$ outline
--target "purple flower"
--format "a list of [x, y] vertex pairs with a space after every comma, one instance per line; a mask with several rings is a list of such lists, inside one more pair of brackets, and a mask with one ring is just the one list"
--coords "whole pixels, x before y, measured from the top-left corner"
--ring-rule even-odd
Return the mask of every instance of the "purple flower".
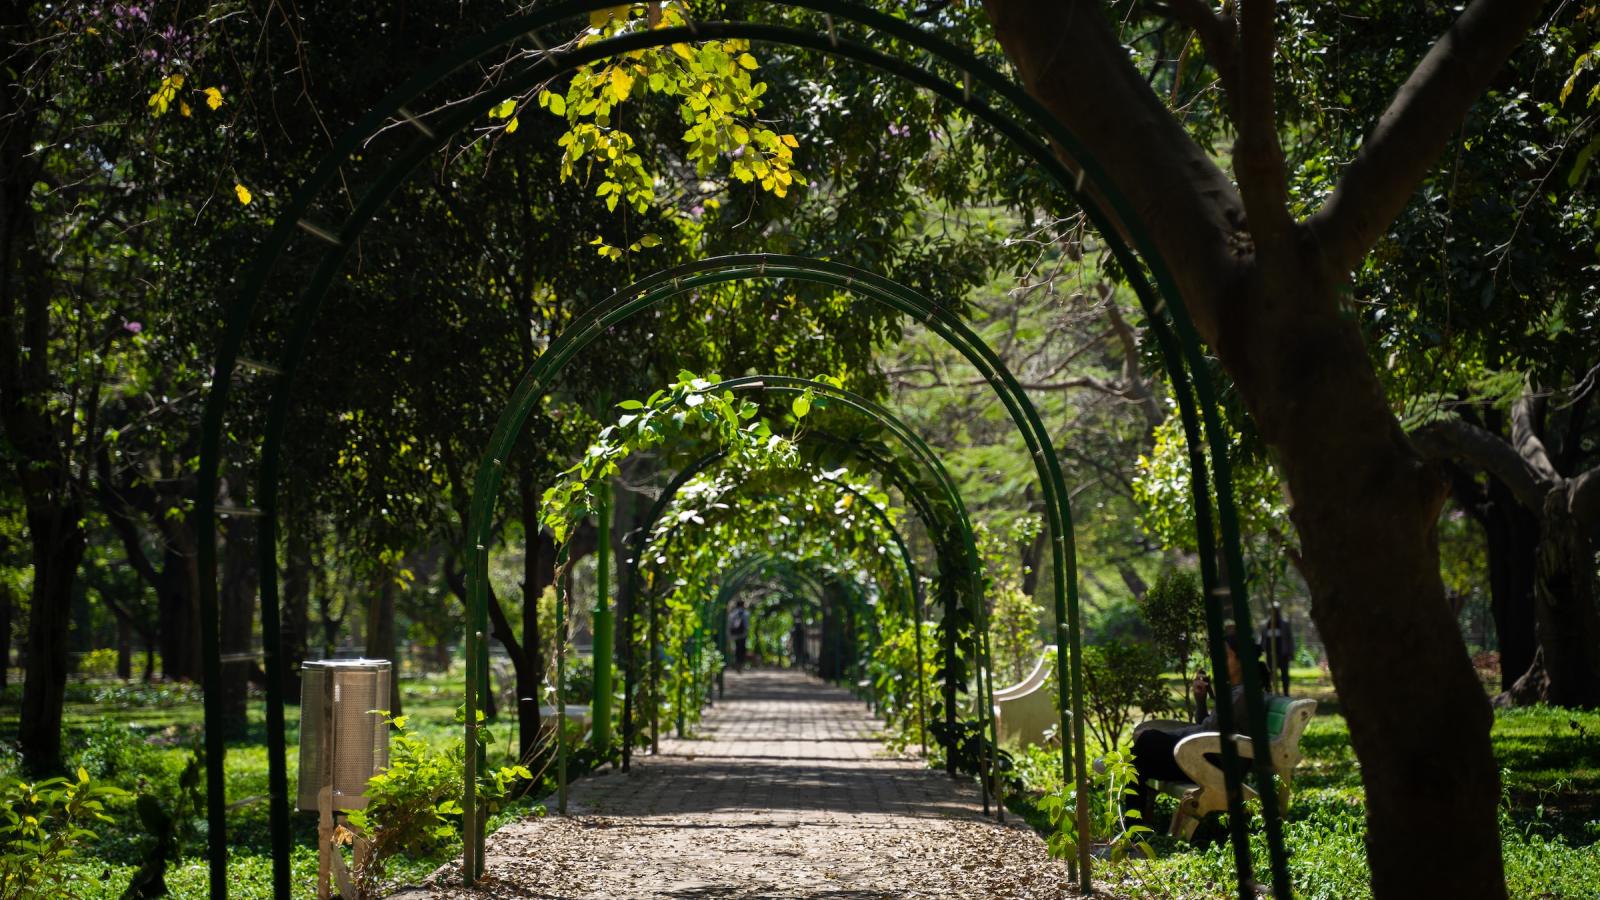
[[701, 217], [704, 212], [704, 206], [698, 204], [690, 208], [689, 212], [692, 217], [697, 218]]
[[142, 331], [143, 325], [138, 321], [129, 321], [124, 324], [125, 330], [132, 334], [138, 334]]
[[889, 124], [888, 130], [890, 135], [897, 138], [903, 138], [908, 136], [910, 132], [910, 127], [906, 125]]

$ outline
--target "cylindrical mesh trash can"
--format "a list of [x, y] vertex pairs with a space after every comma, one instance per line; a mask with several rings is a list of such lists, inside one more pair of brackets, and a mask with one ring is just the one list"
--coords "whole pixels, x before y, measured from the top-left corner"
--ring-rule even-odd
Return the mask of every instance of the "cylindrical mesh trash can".
[[[334, 811], [365, 808], [367, 781], [387, 765], [389, 729], [380, 711], [390, 703], [391, 661], [375, 659], [330, 659], [303, 662], [299, 770], [298, 809], [318, 810], [318, 791], [327, 783], [330, 770]], [[331, 703], [331, 717], [325, 712]], [[330, 769], [328, 754], [332, 753]]]

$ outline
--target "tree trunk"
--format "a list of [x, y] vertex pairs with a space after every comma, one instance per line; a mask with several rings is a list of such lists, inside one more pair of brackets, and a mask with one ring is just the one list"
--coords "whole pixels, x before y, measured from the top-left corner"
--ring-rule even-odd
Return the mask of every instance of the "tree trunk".
[[127, 617], [116, 613], [116, 646], [117, 652], [116, 677], [123, 682], [131, 681], [132, 661], [132, 629]]
[[158, 604], [158, 621], [157, 632], [162, 662], [163, 677], [168, 680], [195, 681], [201, 677], [198, 601], [198, 561], [194, 535], [186, 518], [183, 522], [162, 526], [164, 545], [160, 584], [156, 585]]
[[380, 569], [378, 577], [379, 583], [375, 587], [368, 609], [365, 648], [366, 657], [391, 660], [390, 691], [388, 712], [392, 717], [403, 714], [399, 683], [399, 662], [396, 651], [396, 638], [395, 603], [397, 587], [394, 572], [385, 564]]
[[1596, 606], [1594, 559], [1596, 550], [1567, 506], [1565, 491], [1553, 491], [1547, 496], [1537, 557], [1535, 586], [1538, 652], [1532, 664], [1507, 693], [1516, 705], [1544, 702], [1560, 706], [1591, 708], [1600, 706], [1600, 612]]
[[1372, 889], [1378, 899], [1441, 896], [1497, 900], [1506, 896], [1497, 818], [1499, 779], [1489, 740], [1492, 714], [1449, 610], [1439, 570], [1436, 518], [1445, 495], [1443, 481], [1417, 454], [1393, 417], [1349, 305], [1349, 277], [1438, 158], [1469, 105], [1527, 32], [1539, 5], [1476, 0], [1415, 70], [1321, 209], [1303, 224], [1290, 215], [1283, 157], [1273, 110], [1273, 4], [1247, 4], [1214, 14], [1208, 4], [1189, 4], [1223, 82], [1238, 136], [1226, 174], [1153, 93], [1108, 24], [1101, 4], [1052, 0], [986, 0], [997, 36], [1032, 94], [1075, 132], [1125, 198], [1117, 209], [1163, 259], [1197, 331], [1227, 371], [1286, 479], [1312, 603], [1364, 779]]
[[309, 635], [309, 610], [313, 569], [310, 526], [303, 518], [296, 517], [287, 523], [283, 585], [283, 612], [280, 631], [280, 644], [283, 661], [283, 696], [287, 704], [298, 705], [300, 700], [300, 669], [306, 658]]
[[1502, 691], [1510, 692], [1520, 676], [1533, 666], [1536, 651], [1535, 612], [1536, 553], [1538, 548], [1539, 522], [1498, 479], [1490, 477], [1487, 491], [1489, 500], [1484, 509], [1483, 524], [1486, 535], [1486, 553], [1489, 575], [1492, 615], [1495, 625], [1500, 658]]
[[68, 673], [68, 645], [74, 580], [86, 548], [86, 538], [81, 525], [82, 509], [69, 502], [53, 508], [30, 508], [28, 515], [34, 573], [30, 609], [25, 678], [18, 739], [25, 766], [33, 773], [48, 773], [59, 769], [65, 681]]
[[205, 690], [219, 690], [223, 732], [228, 739], [240, 739], [246, 736], [249, 677], [253, 669], [252, 639], [258, 581], [256, 557], [256, 523], [254, 519], [234, 516], [225, 519], [223, 525], [224, 546], [222, 557], [221, 589], [219, 595], [219, 633], [222, 662], [219, 685], [204, 684]]
[[12, 623], [13, 603], [9, 585], [0, 582], [0, 691], [4, 691], [9, 682], [9, 671], [11, 664]]

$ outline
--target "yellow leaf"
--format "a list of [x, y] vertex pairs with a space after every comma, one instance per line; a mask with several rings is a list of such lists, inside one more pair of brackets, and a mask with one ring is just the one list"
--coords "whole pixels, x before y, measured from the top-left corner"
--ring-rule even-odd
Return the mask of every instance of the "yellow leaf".
[[223, 96], [219, 88], [215, 87], [208, 87], [202, 90], [206, 96], [206, 102], [208, 107], [212, 110], [219, 109], [223, 103]]
[[792, 148], [798, 148], [798, 142], [793, 134], [785, 134], [780, 138], [785, 146]]
[[559, 116], [565, 115], [566, 109], [566, 102], [563, 95], [553, 93], [549, 95], [549, 108], [552, 113]]
[[180, 115], [185, 118], [190, 117], [192, 113], [192, 109], [188, 103], [184, 101], [179, 101], [179, 107]]
[[234, 188], [238, 201], [243, 205], [248, 205], [252, 202], [253, 196], [251, 192], [241, 183], [236, 183]]
[[750, 53], [743, 53], [738, 58], [738, 62], [740, 66], [747, 70], [753, 70], [757, 69], [759, 65], [756, 59]]
[[509, 134], [513, 133], [518, 129], [519, 121], [517, 117], [513, 116], [505, 126], [505, 132]]
[[634, 77], [618, 67], [613, 69], [610, 80], [612, 93], [618, 103], [624, 101], [629, 97], [634, 81]]
[[182, 88], [185, 78], [181, 73], [163, 77], [160, 85], [154, 94], [148, 99], [148, 106], [152, 108], [152, 117], [159, 117], [167, 112], [178, 90]]
[[502, 119], [511, 116], [515, 109], [516, 104], [514, 99], [506, 99], [491, 109], [489, 114], [491, 118]]

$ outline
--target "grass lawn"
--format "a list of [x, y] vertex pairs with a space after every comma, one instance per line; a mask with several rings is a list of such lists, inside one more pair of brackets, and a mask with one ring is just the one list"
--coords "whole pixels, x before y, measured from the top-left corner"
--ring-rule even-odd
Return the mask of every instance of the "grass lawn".
[[[1498, 712], [1492, 742], [1503, 772], [1502, 834], [1511, 896], [1522, 898], [1600, 898], [1600, 714], [1537, 708]], [[1320, 709], [1301, 742], [1306, 757], [1296, 774], [1296, 793], [1285, 828], [1298, 897], [1349, 900], [1367, 897], [1362, 792], [1346, 726], [1324, 677], [1312, 669], [1296, 674], [1295, 694], [1318, 697]], [[68, 761], [117, 786], [171, 797], [201, 726], [200, 697], [190, 686], [70, 685], [66, 741]], [[230, 746], [228, 758], [231, 897], [270, 897], [266, 755], [259, 703], [248, 738]], [[1162, 836], [1153, 841], [1158, 858], [1097, 867], [1097, 879], [1124, 896], [1143, 898], [1229, 898], [1234, 896], [1231, 850], [1221, 841], [1191, 845]], [[105, 826], [61, 887], [63, 897], [117, 898], [149, 848], [128, 801], [113, 809], [116, 822]], [[402, 681], [403, 701], [414, 732], [439, 746], [460, 736], [454, 717], [461, 695], [461, 678], [433, 677]], [[206, 897], [203, 818], [179, 862], [166, 875], [174, 897]], [[294, 814], [296, 897], [312, 897], [315, 877], [314, 813]], [[1060, 787], [1055, 755], [1038, 747], [1017, 760], [1034, 797]], [[396, 883], [414, 882], [460, 851], [447, 845], [434, 856], [394, 861], [389, 873]], [[298, 738], [297, 710], [289, 709], [289, 784], [293, 796]], [[509, 761], [504, 738], [514, 735], [514, 722], [497, 724], [494, 765]], [[14, 736], [16, 702], [10, 695], [0, 714], [0, 739]], [[1038, 824], [1041, 818], [1028, 796], [1014, 799], [1016, 811]], [[494, 825], [528, 812], [534, 805], [527, 800], [497, 815]], [[0, 755], [0, 775], [14, 769], [15, 757]], [[1265, 848], [1257, 826], [1256, 858], [1264, 864]]]
[[[191, 744], [198, 738], [202, 718], [200, 693], [188, 685], [70, 684], [64, 738], [68, 767], [84, 766], [96, 778], [131, 791], [147, 790], [163, 797], [177, 796], [177, 779], [191, 757]], [[248, 900], [271, 897], [264, 703], [253, 706], [249, 737], [229, 745], [226, 761], [229, 810], [230, 896]], [[119, 898], [148, 851], [149, 843], [129, 801], [113, 806], [114, 822], [95, 828], [98, 837], [71, 867], [68, 883], [61, 885], [62, 897]], [[402, 702], [412, 731], [440, 747], [462, 735], [454, 716], [464, 690], [460, 675], [402, 680]], [[208, 897], [203, 809], [182, 861], [167, 870], [167, 883], [175, 898]], [[316, 875], [315, 812], [293, 812], [292, 823], [295, 850], [291, 861], [297, 897], [314, 897]], [[460, 852], [460, 846], [443, 847], [436, 856], [396, 860], [389, 866], [390, 879], [398, 883], [414, 882]], [[286, 709], [289, 791], [292, 804], [296, 792], [299, 727], [297, 707]], [[513, 719], [492, 726], [491, 765], [508, 763], [516, 726]], [[0, 715], [0, 739], [14, 740], [18, 702], [8, 694]], [[525, 800], [500, 813], [490, 822], [493, 827], [529, 811], [534, 804]], [[15, 771], [15, 756], [0, 756], [0, 776]]]
[[[1497, 711], [1492, 739], [1502, 778], [1501, 829], [1510, 897], [1546, 900], [1593, 900], [1600, 897], [1600, 713], [1542, 708]], [[1293, 694], [1318, 698], [1320, 708], [1301, 741], [1304, 758], [1295, 775], [1295, 794], [1284, 829], [1296, 895], [1307, 900], [1356, 900], [1370, 896], [1364, 846], [1364, 797], [1347, 727], [1324, 676], [1310, 669], [1293, 673]], [[1158, 858], [1097, 867], [1096, 877], [1120, 895], [1155, 900], [1223, 900], [1237, 896], [1232, 856], [1223, 827], [1213, 822], [1202, 828], [1215, 836], [1194, 845], [1161, 835], [1152, 842]], [[1059, 789], [1058, 757], [1035, 748], [1021, 759], [1021, 773], [1036, 794]], [[1257, 814], [1252, 830], [1257, 873], [1266, 873], [1265, 837]], [[1014, 801], [1013, 808], [1038, 827], [1045, 823], [1027, 796]], [[1175, 803], [1163, 796], [1153, 827], [1164, 832]]]

